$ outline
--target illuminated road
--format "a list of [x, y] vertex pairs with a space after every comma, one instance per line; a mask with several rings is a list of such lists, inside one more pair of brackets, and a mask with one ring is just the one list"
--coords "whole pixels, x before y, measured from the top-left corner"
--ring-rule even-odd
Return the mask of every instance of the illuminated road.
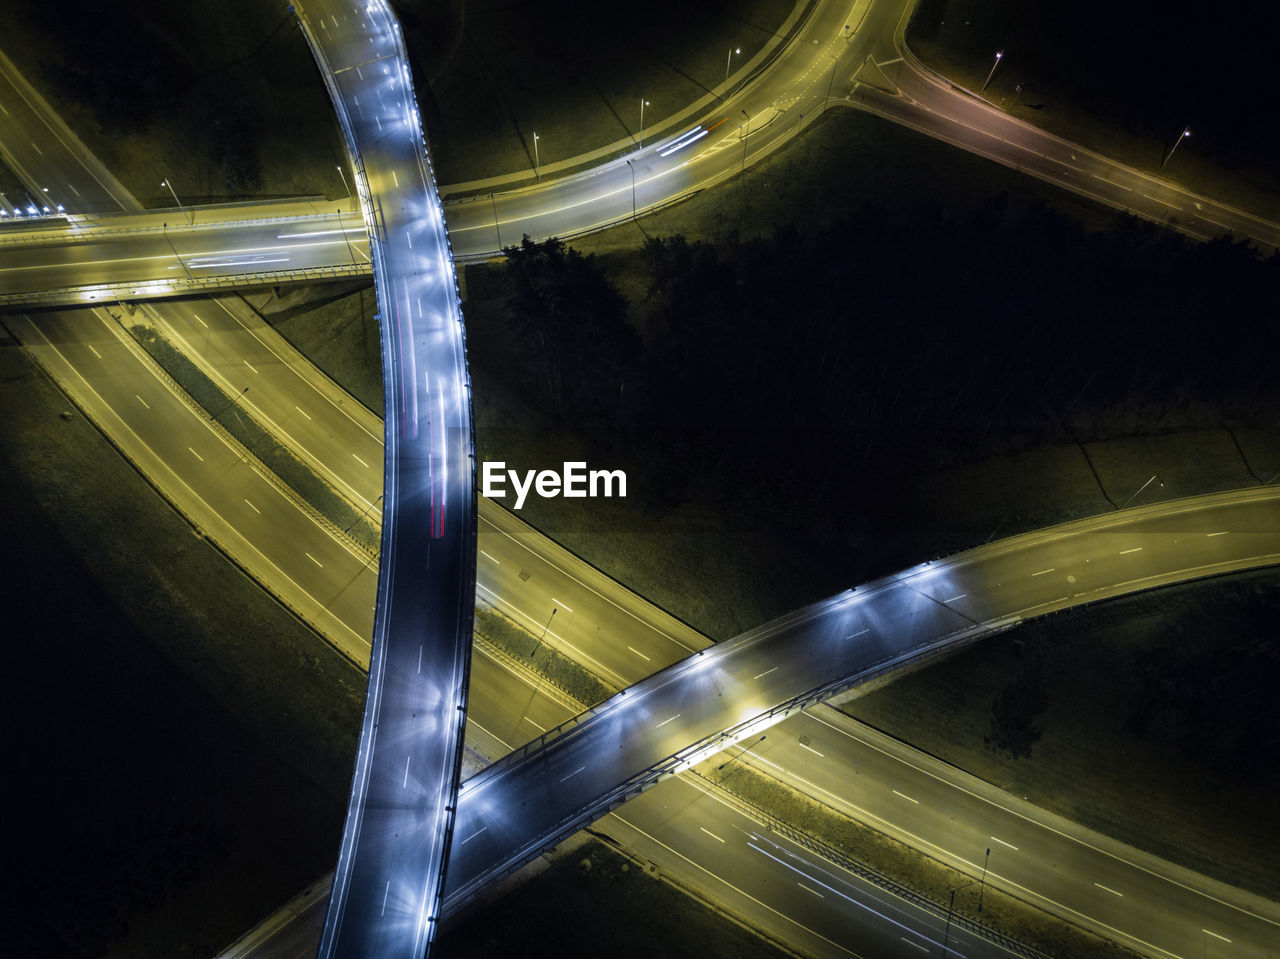
[[[447, 203], [450, 237], [457, 257], [484, 257], [524, 235], [570, 237], [619, 223], [724, 181], [778, 149], [832, 106], [854, 106], [1098, 201], [1171, 226], [1201, 240], [1229, 232], [1273, 248], [1280, 244], [1278, 225], [1213, 200], [1188, 193], [1172, 181], [1141, 173], [1033, 127], [926, 70], [906, 48], [904, 34], [914, 0], [859, 0], [851, 6], [833, 2], [819, 4], [766, 67], [749, 63], [730, 80], [730, 96], [721, 101], [718, 89], [687, 109], [688, 122], [660, 135], [652, 130], [646, 148], [627, 151], [627, 140], [596, 152], [625, 154], [568, 176], [514, 189], [491, 183], [492, 192], [477, 192], [474, 184], [454, 188], [470, 192]], [[226, 248], [253, 249], [263, 264], [244, 263], [245, 273], [271, 269], [270, 261], [292, 255], [281, 242], [246, 229], [246, 238], [227, 242]], [[134, 261], [145, 254], [126, 249], [139, 240], [122, 237], [108, 259], [121, 261], [129, 279], [137, 279]], [[175, 264], [155, 258], [146, 279], [166, 280]], [[331, 249], [326, 262], [336, 267], [344, 261]], [[521, 171], [507, 180], [522, 181], [533, 171]], [[38, 289], [43, 281], [33, 276], [27, 286]], [[0, 250], [0, 261], [14, 254]]]
[[[1032, 808], [1002, 813], [1012, 798], [983, 785], [985, 802], [973, 800], [974, 785], [960, 781], [958, 791], [940, 796], [920, 754], [903, 746], [892, 763], [857, 739], [821, 726], [807, 729], [808, 715], [779, 727], [758, 747], [762, 769], [831, 804], [837, 796], [856, 806], [855, 815], [914, 844], [973, 862], [985, 831], [1021, 848], [1020, 855], [997, 848], [990, 878], [995, 884], [1007, 879], [1088, 916], [1116, 904], [1090, 900], [1101, 895], [1091, 881], [1124, 891], [1129, 912], [1118, 927], [1145, 938], [1139, 922], [1159, 923], [1165, 894], [1146, 898], [1147, 867], [1216, 895], [1213, 884], [1127, 849], [1118, 854], [1139, 864], [1120, 880], [1112, 879], [1113, 866], [1063, 849], [1065, 825], [1052, 823], [1025, 840], [1020, 834], [1048, 816]], [[118, 324], [97, 322], [100, 332], [86, 338], [88, 313], [68, 316], [61, 333], [49, 333], [76, 360], [77, 403], [97, 401], [128, 426], [111, 431], [118, 437], [148, 436], [140, 457], [153, 442], [174, 444], [159, 461], [198, 502], [207, 502], [211, 522], [224, 513], [235, 525], [230, 535], [242, 537], [241, 555], [270, 548], [272, 561], [303, 585], [297, 595], [310, 601], [313, 621], [332, 622], [325, 600], [338, 594], [338, 606], [366, 662], [374, 586], [368, 558], [349, 546], [323, 544], [335, 531], [306, 532], [315, 522], [284, 497], [262, 498], [275, 490], [233, 450], [210, 453], [223, 446], [204, 417], [190, 413], [145, 369], [112, 331]], [[480, 529], [479, 596], [528, 627], [544, 622], [554, 603], [560, 607], [547, 640], [626, 685], [682, 656], [684, 648], [705, 648], [706, 640], [542, 538], [509, 513], [484, 504]], [[574, 711], [549, 696], [550, 689], [513, 674], [487, 654], [479, 654], [473, 664], [468, 740], [481, 753], [495, 758], [565, 719]], [[376, 496], [377, 482], [355, 456], [375, 463], [379, 455], [377, 420], [365, 409], [318, 392], [288, 419], [286, 401], [311, 387], [289, 391], [260, 384], [245, 399], [261, 390], [259, 415], [284, 421], [284, 434], [297, 440], [314, 430], [318, 441], [348, 452], [346, 465], [334, 458], [334, 469], [362, 495]], [[636, 847], [688, 882], [704, 881], [718, 894], [743, 906], [754, 922], [776, 922], [779, 936], [789, 930], [806, 942], [805, 931], [774, 911], [781, 903], [764, 895], [761, 908], [734, 892], [744, 868], [736, 856], [756, 853], [749, 848], [710, 856], [686, 845], [706, 836], [664, 824], [671, 814], [660, 805], [644, 816], [630, 804], [618, 814], [653, 838]], [[807, 929], [845, 921], [835, 903], [817, 900], [794, 918]], [[240, 365], [245, 377], [290, 379], [298, 374], [281, 358], [251, 353], [256, 373]], [[211, 353], [222, 354], [218, 314], [228, 328], [242, 325], [220, 309], [209, 315]], [[1189, 889], [1171, 912], [1195, 916], [1213, 907]], [[1077, 871], [1083, 901], [1062, 892], [1067, 868]], [[1073, 827], [1090, 847], [1106, 844], [1106, 839]], [[841, 716], [821, 706], [813, 713], [838, 726]], [[803, 733], [824, 758], [798, 744]], [[858, 943], [857, 926], [852, 926], [845, 943]], [[773, 762], [803, 779], [796, 780], [767, 764]], [[856, 790], [849, 783], [850, 770], [859, 770]], [[1233, 937], [1227, 923], [1211, 927]], [[712, 823], [721, 813], [709, 812], [702, 824]], [[682, 861], [681, 855], [695, 856], [696, 867]], [[208, 446], [194, 437], [209, 432]], [[916, 806], [894, 791], [922, 801]]]
[[462, 754], [475, 591], [474, 462], [470, 386], [452, 256], [428, 160], [399, 25], [387, 5], [374, 0], [357, 9], [345, 3], [308, 0], [305, 10], [294, 8], [333, 101], [345, 139], [370, 238], [381, 331], [385, 409], [385, 454], [382, 542], [368, 691], [351, 793], [319, 957], [418, 959], [428, 951], [438, 920]]
[[[750, 143], [750, 138], [748, 138], [748, 143], [751, 148], [751, 157], [754, 157], [756, 154], [754, 147]], [[728, 165], [732, 168], [732, 163]], [[984, 119], [983, 122], [989, 122]], [[510, 242], [509, 238], [507, 242]], [[838, 86], [837, 89], [838, 92]], [[750, 162], [750, 160], [747, 161]]]
[[0, 50], [0, 158], [30, 187], [23, 199], [9, 197], [7, 203], [0, 201], [0, 210], [13, 216], [18, 206], [47, 205], [54, 212], [59, 205], [81, 213], [142, 210], [141, 206], [61, 120], [14, 66], [8, 57]]
[[[155, 222], [152, 214], [113, 218], [129, 225], [126, 232], [100, 228], [87, 231], [79, 229], [23, 234], [32, 238], [20, 244], [7, 235], [0, 240], [0, 303], [27, 305], [66, 305], [166, 297], [205, 290], [367, 276], [371, 274], [365, 225], [359, 213], [340, 214], [335, 210], [327, 214], [244, 222], [214, 223], [192, 227], [185, 222]], [[203, 208], [193, 211], [198, 215], [209, 213]]]

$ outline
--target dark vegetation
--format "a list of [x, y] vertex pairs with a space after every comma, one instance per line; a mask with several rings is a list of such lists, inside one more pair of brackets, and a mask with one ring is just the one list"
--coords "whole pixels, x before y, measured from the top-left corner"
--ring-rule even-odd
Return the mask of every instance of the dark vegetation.
[[1273, 692], [1280, 677], [1280, 574], [1266, 569], [1211, 582], [1161, 589], [1030, 623], [840, 705], [840, 709], [1040, 806], [1194, 870], [1271, 898], [1280, 895], [1280, 828], [1270, 812], [1280, 780], [1280, 716]]
[[539, 159], [544, 166], [634, 136], [640, 125], [640, 98], [648, 99], [645, 126], [650, 128], [712, 91], [721, 91], [729, 46], [742, 50], [732, 63], [734, 73], [764, 45], [792, 11], [792, 0], [650, 0], [642, 8], [606, 3], [584, 5], [578, 0], [544, 0], [538, 3], [513, 3], [508, 0], [400, 0], [396, 6], [416, 70], [415, 87], [431, 141], [440, 183], [450, 184], [520, 171], [532, 179], [534, 131], [539, 132]]
[[1218, 782], [1267, 778], [1280, 766], [1280, 706], [1273, 693], [1280, 685], [1280, 590], [1272, 586], [1244, 596], [1218, 595], [1169, 624], [1159, 641], [1134, 655], [1126, 697], [1125, 723], [1136, 737], [1176, 751], [1183, 759], [1204, 763]]
[[173, 514], [6, 335], [0, 347], [0, 494], [10, 506], [0, 518], [5, 547], [0, 590], [8, 646], [2, 703], [6, 740], [7, 858], [13, 865], [0, 954], [28, 959], [73, 959], [108, 955], [206, 959], [330, 866], [337, 843], [360, 710], [363, 679]]
[[783, 954], [727, 918], [700, 906], [697, 902], [598, 841], [592, 841], [559, 858], [546, 872], [454, 925], [444, 927], [436, 947], [441, 955], [464, 959], [519, 956], [537, 959], [607, 955], [616, 959], [698, 959], [710, 955], [763, 959]]
[[159, 181], [172, 176], [182, 202], [201, 202], [277, 194], [342, 193], [335, 166], [341, 155], [333, 113], [317, 71], [287, 5], [254, 0], [210, 0], [196, 7], [150, 0], [111, 5], [86, 0], [18, 0], [0, 12], [0, 34], [6, 52], [91, 149], [145, 205], [169, 205], [173, 202]]
[[[1228, 239], [1199, 246], [1137, 219], [1120, 217], [1108, 231], [1089, 233], [1045, 208], [1007, 218], [1001, 195], [960, 216], [943, 215], [927, 230], [899, 222], [870, 204], [818, 231], [781, 228], [769, 238], [708, 243], [655, 237], [625, 263], [578, 257], [555, 241], [508, 250], [508, 264], [470, 282], [469, 324], [477, 368], [502, 369], [541, 415], [588, 435], [593, 460], [631, 467], [635, 493], [654, 516], [687, 500], [715, 500], [756, 531], [790, 529], [794, 547], [842, 554], [871, 535], [891, 541], [894, 529], [878, 529], [875, 504], [893, 500], [899, 478], [1039, 446], [1183, 429], [1271, 423], [1278, 393], [1270, 359], [1280, 347], [1280, 331], [1261, 320], [1279, 308], [1278, 262]], [[638, 294], [627, 304], [614, 290], [621, 268]], [[913, 559], [878, 550], [886, 569]]]
[[152, 358], [208, 416], [242, 444], [245, 451], [257, 459], [334, 528], [341, 530], [370, 556], [376, 556], [380, 543], [380, 525], [336, 491], [330, 483], [299, 458], [251, 415], [238, 406], [243, 394], [228, 394], [208, 377], [205, 372], [166, 339], [160, 331], [143, 323], [126, 326], [127, 331]]

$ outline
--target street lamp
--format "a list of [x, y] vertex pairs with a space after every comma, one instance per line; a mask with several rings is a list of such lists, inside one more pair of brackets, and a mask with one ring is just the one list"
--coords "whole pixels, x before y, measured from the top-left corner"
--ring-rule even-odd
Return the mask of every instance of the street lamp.
[[983, 84], [980, 90], [985, 91], [992, 79], [1003, 57], [1004, 51], [1002, 50], [996, 52], [992, 67]]
[[633, 223], [637, 218], [636, 195], [635, 172], [632, 159], [625, 160], [631, 172], [631, 189], [633, 204]]
[[724, 88], [722, 95], [722, 102], [727, 98], [728, 82], [730, 66], [732, 58], [735, 54], [740, 54], [740, 48], [734, 48], [730, 47], [728, 55], [726, 65]]
[[354, 199], [351, 192], [349, 185], [345, 177], [345, 172], [340, 164], [336, 166], [344, 185], [344, 188], [348, 194], [348, 198], [354, 203]]
[[1183, 139], [1188, 137], [1192, 134], [1188, 127], [1184, 127], [1184, 129], [1166, 155], [1160, 165], [1162, 169], [1176, 150], [1177, 146], [1181, 143]]
[[539, 136], [535, 131], [533, 134], [533, 141], [535, 156], [535, 176], [540, 183], [540, 167], [538, 146]]
[[551, 622], [558, 611], [558, 607], [553, 606], [553, 609], [536, 644], [530, 654], [531, 660], [544, 641]]
[[1158, 474], [1153, 474], [1142, 486], [1123, 503], [1120, 507], [1122, 509], [1135, 499], [1153, 482], [1159, 481], [1161, 489], [1166, 485], [1159, 479]]
[[640, 124], [638, 140], [639, 142], [639, 148], [643, 147], [644, 113], [645, 107], [649, 105], [649, 101], [641, 97], [640, 116]]
[[833, 63], [831, 73], [829, 77], [829, 81], [824, 100], [824, 112], [828, 104], [831, 90], [833, 84], [836, 67], [838, 63], [838, 58], [834, 55], [832, 55]]
[[194, 225], [193, 217], [188, 215], [177, 196], [175, 191], [167, 177], [161, 181], [161, 185], [169, 189], [178, 207], [188, 221], [189, 225]]
[[745, 162], [747, 150], [747, 142], [746, 138], [749, 133], [749, 128], [750, 118], [745, 110], [740, 110], [745, 120], [745, 126], [740, 123], [740, 139], [743, 145], [743, 152], [742, 163], [740, 173], [745, 172]]

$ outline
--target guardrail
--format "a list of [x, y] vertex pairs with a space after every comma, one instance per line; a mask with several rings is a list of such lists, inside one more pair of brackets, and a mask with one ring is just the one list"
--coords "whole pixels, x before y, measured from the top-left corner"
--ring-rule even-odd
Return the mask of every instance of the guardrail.
[[344, 279], [369, 277], [371, 270], [369, 264], [356, 264], [232, 274], [215, 274], [207, 276], [169, 279], [162, 281], [136, 281], [0, 294], [0, 306], [25, 306], [34, 307], [102, 304], [122, 299], [136, 300], [170, 297], [213, 290], [239, 289], [300, 282], [333, 281]]
[[[835, 678], [687, 746], [627, 778], [587, 805], [571, 812], [492, 869], [472, 879], [446, 897], [445, 907], [449, 912], [464, 907], [474, 899], [484, 885], [531, 862], [567, 836], [668, 777], [683, 772], [712, 755], [803, 710], [832, 697], [852, 687], [870, 681], [906, 665], [914, 665], [955, 652], [959, 648], [1016, 626], [1022, 618], [1015, 615], [970, 626], [924, 643], [846, 675]], [[556, 741], [572, 734], [582, 734], [602, 712], [625, 694], [624, 690], [596, 708], [557, 727], [529, 745], [516, 749], [467, 782], [464, 795], [518, 761], [547, 747], [543, 739], [554, 732]], [[674, 667], [677, 673], [695, 666], [701, 651]], [[810, 608], [799, 621], [816, 616], [836, 599]], [[745, 639], [757, 640], [767, 634], [754, 630]], [[664, 670], [652, 679], [671, 680]]]
[[[82, 217], [67, 216], [65, 226], [48, 225], [45, 229], [16, 232], [11, 229], [0, 229], [0, 246], [34, 246], [92, 242], [110, 238], [161, 232], [167, 232], [174, 236], [248, 226], [274, 224], [340, 222], [358, 215], [355, 211], [345, 212], [303, 214], [220, 220], [191, 224], [184, 222], [170, 226], [166, 221], [141, 224], [136, 221], [153, 218], [155, 213], [149, 211], [142, 213], [104, 215], [103, 220], [118, 219], [122, 225], [116, 226]], [[80, 222], [87, 222], [92, 225], [79, 229]]]

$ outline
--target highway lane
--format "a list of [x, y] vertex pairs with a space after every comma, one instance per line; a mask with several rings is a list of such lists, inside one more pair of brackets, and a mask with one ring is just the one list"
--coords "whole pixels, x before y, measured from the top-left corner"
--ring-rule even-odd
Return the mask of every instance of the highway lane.
[[307, 622], [315, 623], [341, 651], [359, 663], [368, 661], [368, 624], [372, 618], [375, 580], [372, 557], [355, 548], [250, 456], [170, 382], [150, 368], [137, 344], [120, 329], [119, 322], [99, 311], [86, 309], [40, 316], [38, 323], [25, 316], [8, 318], [7, 324], [116, 446], [148, 476], [191, 523]]
[[[458, 906], [491, 875], [502, 873], [651, 782], [771, 726], [794, 705], [804, 705], [834, 677], [873, 673], [885, 664], [906, 662], [1032, 616], [1181, 579], [1280, 561], [1280, 490], [1262, 489], [1183, 500], [1176, 508], [1148, 507], [1063, 525], [935, 561], [820, 603], [692, 657], [634, 686], [527, 751], [518, 751], [467, 782], [460, 794], [457, 832], [475, 840], [455, 853], [448, 903]], [[1248, 916], [1234, 915], [1236, 954], [1265, 956], [1276, 927], [1250, 928]], [[1185, 939], [1165, 925], [1157, 947], [1175, 955]]]
[[385, 453], [382, 542], [368, 690], [352, 787], [319, 957], [420, 957], [429, 951], [440, 913], [462, 755], [475, 594], [476, 552], [474, 458], [469, 372], [452, 255], [429, 162], [399, 23], [382, 0], [355, 7], [332, 0], [308, 0], [305, 8], [293, 7], [336, 110], [369, 234], [379, 312], [385, 404]]
[[49, 302], [52, 291], [84, 291], [64, 298], [68, 303], [96, 299], [156, 297], [226, 285], [228, 278], [252, 277], [252, 282], [270, 283], [273, 278], [296, 279], [368, 274], [369, 270], [368, 240], [361, 215], [332, 213], [327, 215], [189, 226], [184, 222], [163, 222], [149, 229], [132, 225], [121, 231], [97, 229], [83, 234], [64, 231], [64, 241], [48, 229], [22, 244], [6, 241], [0, 248], [0, 302], [22, 302], [21, 293], [40, 293], [39, 302]]
[[[524, 235], [569, 237], [617, 223], [719, 183], [773, 153], [831, 106], [855, 106], [1096, 200], [1166, 224], [1203, 240], [1229, 231], [1274, 248], [1280, 241], [1280, 226], [1211, 199], [1190, 194], [1173, 181], [1144, 174], [1055, 137], [1008, 115], [923, 68], [905, 46], [903, 32], [914, 4], [911, 0], [861, 0], [854, 4], [820, 3], [768, 68], [725, 101], [708, 94], [692, 111], [688, 125], [647, 145], [573, 175], [532, 186], [455, 199], [446, 206], [452, 243], [458, 257], [484, 257]], [[246, 271], [265, 271], [280, 253], [281, 241], [265, 239], [261, 264], [244, 263]], [[173, 264], [154, 260], [146, 278], [159, 281]], [[122, 237], [115, 259], [131, 260], [124, 248], [139, 241]]]
[[54, 210], [60, 205], [77, 212], [140, 210], [141, 206], [54, 112], [4, 53], [0, 50], [0, 158], [29, 186], [28, 201], [47, 205]]
[[[827, 804], [975, 877], [985, 873], [987, 883], [1110, 939], [1127, 943], [1148, 954], [1182, 954], [1209, 928], [1225, 935], [1264, 944], [1280, 933], [1280, 905], [1226, 886], [1057, 817], [940, 761], [911, 749], [831, 708], [819, 707], [784, 722], [737, 760], [752, 765], [764, 773], [803, 782], [807, 793]], [[916, 775], [903, 775], [903, 766], [911, 767]]]
[[[574, 610], [572, 619], [561, 621], [580, 630], [566, 645], [553, 629], [547, 639], [572, 656], [577, 645], [597, 661], [614, 662], [627, 684], [644, 676], [650, 665], [637, 651], [657, 663], [679, 651], [666, 637], [674, 633], [686, 645], [702, 648], [706, 640], [658, 611], [522, 524], [514, 515], [484, 502], [480, 530], [480, 598], [507, 600], [498, 607], [529, 625], [556, 599]], [[799, 743], [799, 735], [787, 736], [783, 727], [755, 750], [787, 772], [762, 767], [802, 790], [937, 856], [949, 851], [956, 865], [975, 872], [973, 850], [979, 840], [966, 840], [967, 831], [933, 829], [927, 815], [935, 808], [964, 808], [956, 796], [918, 805], [902, 800], [893, 790], [920, 799], [929, 784], [920, 785], [918, 766], [928, 758], [912, 751], [880, 772], [869, 772], [867, 759], [838, 753], [828, 745], [819, 746], [828, 759], [820, 759]], [[483, 659], [476, 658], [471, 714], [477, 736], [494, 735], [483, 754], [499, 755], [557, 724], [571, 712], [526, 712], [516, 707], [522, 702]], [[315, 401], [307, 404], [308, 419], [294, 418], [293, 424], [317, 425], [320, 437], [331, 437], [336, 448], [357, 448], [367, 443], [366, 455], [377, 460], [380, 443], [376, 418], [365, 409], [342, 401], [343, 394], [330, 383], [328, 389], [312, 384]], [[1012, 871], [1008, 880], [1026, 888], [1029, 895], [1052, 899], [1047, 909], [1060, 902], [1071, 913], [1086, 913], [1089, 894], [1100, 892], [1087, 884], [1083, 902], [1031, 880], [1056, 876], [1033, 868], [1039, 857], [1026, 863], [1032, 879]], [[112, 357], [109, 366], [84, 349], [77, 375], [102, 392], [127, 371], [130, 357]], [[1056, 833], [1066, 828], [1059, 824], [1039, 840], [1020, 842], [988, 812], [971, 814], [974, 825], [1025, 849], [1042, 848], [1044, 858], [1054, 857]], [[262, 378], [289, 380], [298, 374], [270, 351], [253, 360]], [[225, 309], [197, 315], [220, 316], [229, 329], [241, 329], [244, 336], [254, 340], [265, 331], [251, 328], [262, 321], [247, 313], [248, 330]], [[860, 770], [858, 782], [873, 782], [872, 792], [850, 796], [848, 809], [837, 801], [847, 793], [847, 770]], [[1102, 883], [1113, 889], [1125, 889], [1128, 902], [1142, 901], [1143, 891], [1131, 877], [1122, 882]], [[287, 388], [265, 392], [268, 417], [290, 397]], [[497, 714], [478, 712], [493, 697], [509, 705]], [[1101, 868], [1084, 862], [1079, 873], [1101, 877]], [[190, 321], [188, 346], [197, 343], [198, 322]], [[119, 397], [132, 399], [131, 383], [119, 382]], [[201, 494], [216, 504], [218, 483]], [[986, 787], [999, 803], [1008, 804], [1012, 798]], [[81, 335], [83, 324], [67, 324], [67, 335]], [[352, 484], [366, 471], [353, 460]], [[1133, 909], [1133, 918], [1156, 913], [1156, 909]], [[658, 630], [640, 627], [649, 617], [657, 622]], [[1206, 885], [1202, 877], [1188, 877], [1194, 888]], [[592, 602], [603, 602], [603, 608], [588, 614]], [[1168, 863], [1155, 863], [1160, 872], [1169, 873]], [[1123, 857], [1132, 859], [1138, 850], [1122, 850]], [[1104, 837], [1092, 836], [1086, 841], [1096, 846]], [[817, 766], [804, 766], [805, 758], [817, 759]], [[1191, 913], [1196, 910], [1184, 903], [1180, 912]], [[1044, 817], [1040, 809], [1023, 813]], [[159, 429], [170, 429], [161, 419]], [[1239, 889], [1229, 893], [1238, 900]]]

